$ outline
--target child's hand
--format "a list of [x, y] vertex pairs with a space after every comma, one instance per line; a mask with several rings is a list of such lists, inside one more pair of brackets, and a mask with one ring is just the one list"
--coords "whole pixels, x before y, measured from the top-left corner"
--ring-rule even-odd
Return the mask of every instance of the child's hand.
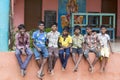
[[65, 48], [60, 48], [60, 50], [63, 50]]
[[41, 48], [37, 48], [37, 49], [40, 53], [41, 49]]
[[26, 55], [25, 49], [21, 49], [22, 54], [25, 55]]

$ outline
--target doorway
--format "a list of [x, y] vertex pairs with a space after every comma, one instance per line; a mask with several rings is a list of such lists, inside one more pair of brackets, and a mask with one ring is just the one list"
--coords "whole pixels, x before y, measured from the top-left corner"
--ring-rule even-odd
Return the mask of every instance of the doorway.
[[26, 30], [29, 30], [27, 31], [34, 29], [36, 29], [38, 25], [38, 23], [41, 19], [42, 21], [42, 0], [25, 0], [25, 14], [24, 12], [25, 16], [24, 18], [26, 18], [24, 20], [26, 21], [24, 22], [27, 27], [26, 26]]
[[[115, 13], [116, 15], [116, 27], [117, 25], [117, 1], [119, 0], [102, 0], [102, 7], [101, 12], [104, 13]], [[108, 18], [106, 17], [104, 18], [103, 19], [103, 23], [109, 23]], [[115, 27], [115, 32], [117, 32], [116, 30], [118, 29], [116, 28]], [[115, 33], [115, 34], [116, 34], [117, 33]]]

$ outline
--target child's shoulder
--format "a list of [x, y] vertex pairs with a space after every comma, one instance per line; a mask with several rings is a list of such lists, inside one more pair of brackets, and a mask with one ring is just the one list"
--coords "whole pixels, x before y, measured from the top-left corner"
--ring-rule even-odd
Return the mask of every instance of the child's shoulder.
[[35, 34], [39, 32], [39, 30], [36, 30], [32, 33]]
[[81, 37], [83, 37], [83, 35], [81, 34], [78, 35]]
[[72, 36], [70, 35], [68, 35], [68, 38], [72, 38]]
[[109, 38], [110, 38], [110, 35], [109, 34], [105, 34], [106, 37]]

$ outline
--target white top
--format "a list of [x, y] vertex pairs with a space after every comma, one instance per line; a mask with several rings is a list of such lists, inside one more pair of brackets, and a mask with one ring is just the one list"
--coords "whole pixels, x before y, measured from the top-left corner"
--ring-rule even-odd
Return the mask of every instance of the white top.
[[54, 32], [52, 31], [48, 33], [47, 36], [48, 42], [49, 40], [48, 47], [52, 47], [57, 48], [58, 46], [58, 39], [60, 35], [60, 33], [58, 31]]
[[110, 40], [110, 36], [108, 34], [104, 34], [104, 35], [101, 33], [99, 33], [98, 36], [98, 38], [100, 41], [101, 46], [106, 47], [108, 47], [108, 41]]

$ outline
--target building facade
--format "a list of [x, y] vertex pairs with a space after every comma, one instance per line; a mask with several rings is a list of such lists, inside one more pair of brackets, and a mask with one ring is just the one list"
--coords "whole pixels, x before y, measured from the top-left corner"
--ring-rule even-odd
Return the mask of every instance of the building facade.
[[[67, 4], [67, 0], [1, 0], [0, 3], [1, 4], [6, 4], [4, 5], [0, 5], [1, 11], [4, 10], [9, 11], [4, 13], [7, 13], [6, 16], [6, 18], [9, 18], [9, 19], [5, 19], [7, 20], [3, 23], [4, 22], [0, 22], [0, 25], [4, 27], [5, 26], [6, 26], [7, 30], [8, 30], [9, 26], [10, 25], [1, 25], [4, 24], [9, 24], [8, 21], [10, 18], [10, 21], [12, 18], [13, 25], [15, 30], [16, 30], [18, 25], [21, 24], [25, 24], [28, 31], [29, 30], [37, 28], [38, 22], [38, 21], [42, 20], [48, 22], [46, 21], [50, 21], [49, 18], [51, 18], [52, 15], [52, 20], [55, 21], [59, 22], [59, 13], [58, 9], [59, 11], [59, 5], [60, 7], [59, 1], [62, 1]], [[80, 1], [84, 1], [84, 4], [81, 6], [85, 6], [85, 12], [88, 13], [88, 12], [95, 13], [115, 13], [116, 15], [116, 27], [115, 29], [116, 33], [116, 37], [120, 37], [120, 6], [120, 0], [75, 0], [79, 3]], [[6, 32], [5, 35], [8, 36], [8, 31], [6, 31], [5, 31], [2, 27], [0, 31], [1, 33]], [[0, 45], [3, 43], [3, 42], [2, 39], [4, 38], [2, 34], [0, 36]], [[4, 15], [6, 14], [1, 13], [0, 12], [0, 17]], [[8, 12], [11, 11], [11, 13], [10, 17], [9, 17]], [[8, 42], [8, 39], [6, 38], [7, 41], [4, 42]], [[10, 7], [9, 3], [10, 5], [11, 3], [11, 9]], [[5, 45], [8, 46], [8, 43]], [[2, 48], [2, 46], [1, 45], [0, 48]], [[2, 19], [0, 20], [1, 21], [2, 21]], [[7, 47], [6, 49], [8, 49]], [[6, 8], [3, 8], [4, 7]]]

